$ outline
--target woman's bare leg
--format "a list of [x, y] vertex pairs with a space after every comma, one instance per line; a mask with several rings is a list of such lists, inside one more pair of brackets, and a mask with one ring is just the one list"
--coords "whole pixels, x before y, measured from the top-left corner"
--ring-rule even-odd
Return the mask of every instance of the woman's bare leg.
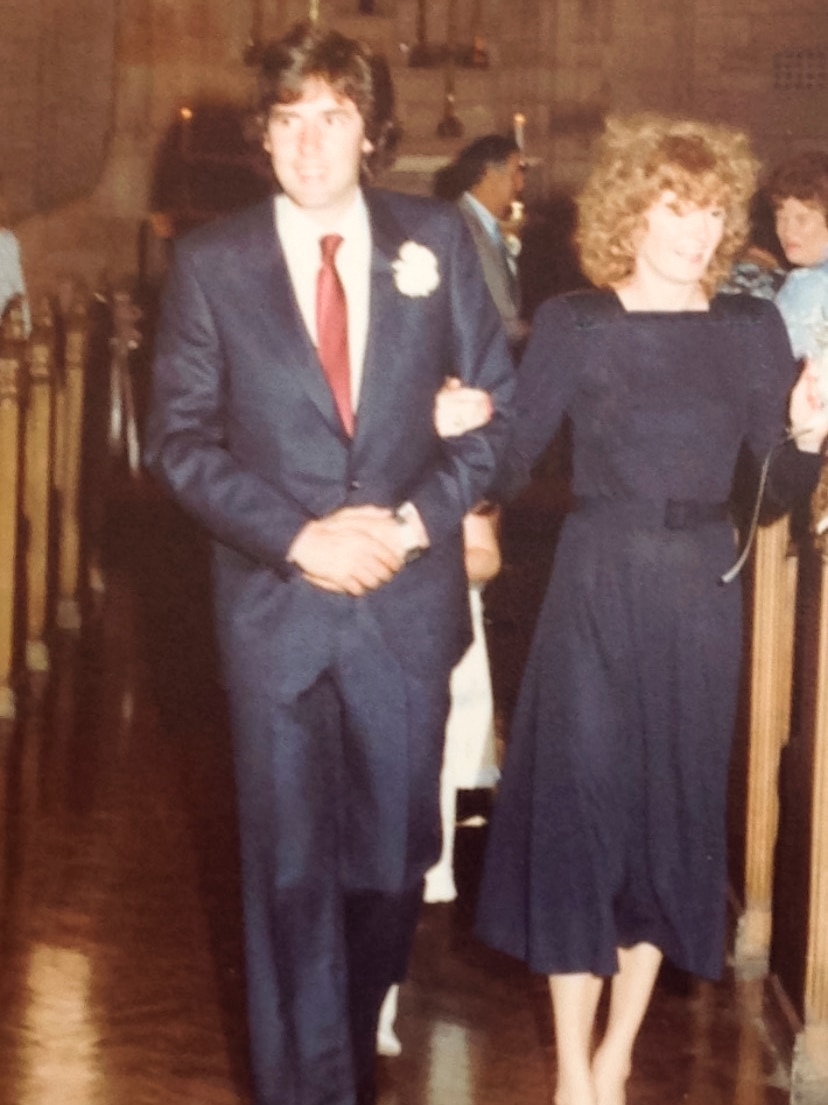
[[555, 1098], [556, 1105], [598, 1105], [593, 1085], [590, 1060], [596, 1011], [605, 979], [588, 973], [549, 975], [549, 986], [553, 1007], [558, 1071]]
[[647, 1010], [662, 959], [662, 952], [651, 944], [642, 943], [627, 949], [618, 949], [619, 973], [612, 979], [609, 1011], [606, 1030], [592, 1060], [592, 1076], [596, 1105], [625, 1105], [626, 1097], [625, 1086], [631, 1070], [633, 1048], [644, 1016]]

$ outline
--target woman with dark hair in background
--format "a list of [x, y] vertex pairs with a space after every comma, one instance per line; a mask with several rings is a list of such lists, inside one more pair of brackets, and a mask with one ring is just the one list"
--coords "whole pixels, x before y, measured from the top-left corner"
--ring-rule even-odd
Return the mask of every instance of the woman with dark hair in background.
[[788, 263], [794, 267], [785, 280], [776, 301], [786, 323], [796, 358], [819, 358], [822, 353], [828, 353], [828, 153], [817, 151], [801, 152], [775, 169], [769, 180], [767, 189], [774, 212], [777, 235]]

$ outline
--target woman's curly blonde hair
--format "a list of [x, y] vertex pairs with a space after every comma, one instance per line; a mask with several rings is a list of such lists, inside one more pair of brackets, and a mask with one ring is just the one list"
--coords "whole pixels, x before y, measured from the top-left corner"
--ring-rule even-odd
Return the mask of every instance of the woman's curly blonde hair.
[[644, 214], [665, 190], [674, 192], [680, 204], [722, 206], [725, 211], [724, 235], [701, 283], [708, 297], [728, 275], [749, 234], [749, 206], [756, 187], [759, 164], [752, 154], [747, 135], [730, 127], [652, 114], [609, 118], [591, 174], [578, 199], [579, 220], [576, 235], [583, 272], [598, 287], [614, 287], [624, 282], [634, 271], [638, 232], [644, 228]]

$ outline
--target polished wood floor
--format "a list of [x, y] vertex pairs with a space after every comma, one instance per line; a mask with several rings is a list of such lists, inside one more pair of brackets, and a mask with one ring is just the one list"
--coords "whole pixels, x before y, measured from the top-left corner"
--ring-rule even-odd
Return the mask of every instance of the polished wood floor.
[[[228, 737], [210, 648], [206, 577], [200, 545], [187, 525], [153, 494], [129, 495], [112, 505], [106, 561], [107, 590], [81, 636], [56, 641], [53, 674], [23, 700], [20, 722], [0, 730], [0, 1105], [244, 1105], [248, 1103], [235, 827]], [[463, 828], [458, 832], [458, 903], [425, 907], [409, 980], [401, 993], [398, 1026], [404, 1053], [381, 1064], [382, 1105], [548, 1105], [555, 1060], [543, 981], [474, 942], [470, 919], [485, 828]], [[788, 1100], [785, 1073], [762, 1028], [760, 987], [728, 978], [718, 987], [664, 974], [644, 1028], [628, 1105], [780, 1105]], [[530, 622], [529, 611], [553, 534], [542, 524], [518, 527], [500, 589], [494, 593], [492, 639], [500, 704], [508, 712]]]

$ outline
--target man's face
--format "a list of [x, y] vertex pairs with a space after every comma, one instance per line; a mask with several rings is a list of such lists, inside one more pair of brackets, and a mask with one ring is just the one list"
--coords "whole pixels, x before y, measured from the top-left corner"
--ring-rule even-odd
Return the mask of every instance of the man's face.
[[818, 264], [828, 256], [828, 225], [824, 210], [817, 203], [807, 203], [793, 197], [788, 197], [775, 208], [775, 223], [777, 235], [788, 262], [796, 266], [810, 266]]
[[294, 103], [273, 105], [267, 123], [264, 145], [270, 156], [275, 175], [287, 196], [323, 226], [333, 226], [350, 205], [358, 188], [362, 157], [374, 148], [365, 136], [363, 119], [353, 101], [339, 94], [321, 78], [311, 78], [304, 83], [301, 98]]
[[488, 172], [492, 199], [490, 208], [497, 218], [504, 218], [508, 216], [511, 203], [521, 195], [525, 181], [525, 173], [522, 157], [519, 151], [514, 151], [504, 163], [490, 166]]

